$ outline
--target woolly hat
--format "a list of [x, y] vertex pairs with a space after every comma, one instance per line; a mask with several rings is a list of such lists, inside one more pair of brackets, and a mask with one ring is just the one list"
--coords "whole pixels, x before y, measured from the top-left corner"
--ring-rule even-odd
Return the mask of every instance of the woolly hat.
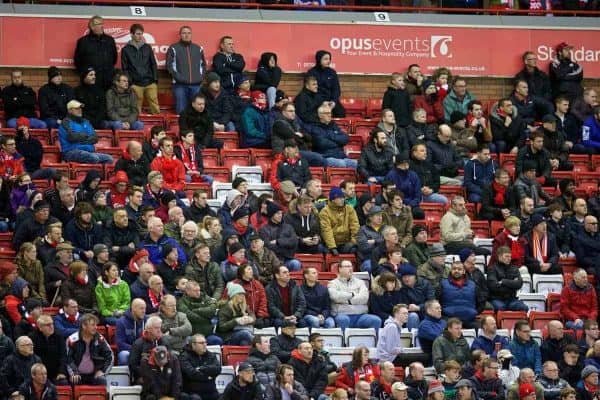
[[450, 120], [451, 124], [454, 124], [459, 121], [466, 118], [465, 114], [459, 111], [455, 111], [451, 113]]
[[227, 283], [227, 290], [229, 299], [232, 299], [235, 295], [240, 294], [244, 294], [246, 293], [244, 288], [240, 285], [232, 282]]
[[473, 388], [473, 385], [469, 379], [461, 379], [456, 383], [455, 388], [457, 389], [461, 387], [466, 387]]
[[160, 202], [165, 205], [168, 205], [168, 203], [174, 200], [176, 200], [176, 196], [175, 195], [172, 191], [168, 190], [164, 190], [160, 197]]
[[241, 362], [238, 366], [238, 373], [247, 370], [252, 370], [254, 369], [251, 363], [244, 361], [245, 362]]
[[522, 170], [524, 172], [537, 169], [536, 162], [532, 160], [524, 160]]
[[430, 254], [432, 257], [437, 256], [444, 256], [447, 254], [445, 249], [443, 245], [440, 243], [434, 243], [431, 248], [431, 250]]
[[17, 267], [14, 263], [7, 261], [3, 261], [5, 262], [0, 263], [0, 280], [2, 280], [7, 276], [17, 271]]
[[471, 248], [465, 247], [467, 248], [463, 248], [458, 254], [460, 259], [460, 261], [464, 263], [466, 259], [470, 257], [474, 252]]
[[596, 367], [592, 365], [588, 365], [581, 371], [581, 375], [582, 379], [585, 379], [590, 375], [594, 373], [599, 374], [600, 372]]
[[16, 125], [17, 127], [24, 126], [30, 127], [30, 121], [27, 117], [21, 116], [16, 120]]
[[233, 242], [229, 247], [228, 252], [231, 256], [232, 255], [245, 248], [244, 247], [244, 246], [238, 242]]
[[542, 123], [555, 123], [557, 122], [557, 118], [552, 114], [547, 114], [542, 117]]
[[50, 209], [50, 205], [47, 201], [43, 200], [39, 200], [41, 201], [36, 202], [33, 208], [34, 212], [38, 212], [44, 209]]
[[37, 298], [30, 298], [25, 301], [25, 307], [28, 313], [29, 312], [30, 312], [39, 307], [39, 308], [43, 307], [43, 304], [41, 300]]
[[245, 207], [240, 207], [233, 213], [232, 220], [235, 221], [236, 221], [242, 218], [250, 215], [250, 211], [249, 208]]
[[287, 99], [287, 97], [283, 91], [281, 90], [277, 90], [276, 93], [275, 99], [275, 103], [279, 102], [282, 100]]
[[416, 275], [417, 272], [415, 267], [411, 264], [405, 263], [406, 264], [402, 264], [398, 270], [398, 274], [402, 277], [406, 275]]
[[50, 66], [48, 69], [47, 73], [48, 75], [48, 79], [50, 80], [59, 75], [62, 75], [61, 71], [55, 66]]
[[216, 81], [220, 81], [220, 76], [215, 72], [211, 72], [207, 74], [206, 79], [207, 84], [209, 85], [213, 82]]
[[[427, 78], [429, 79], [425, 79], [422, 83], [421, 88], [422, 88], [424, 92], [428, 87], [433, 85], [435, 88], [435, 82], [431, 79]], [[436, 90], [437, 92], [437, 87]]]
[[99, 244], [94, 245], [93, 248], [94, 257], [98, 256], [101, 252], [110, 250], [107, 248], [109, 247], [104, 244], [99, 243]]
[[91, 72], [95, 72], [95, 70], [92, 66], [85, 68], [80, 75], [81, 80], [83, 81]]
[[126, 172], [121, 170], [119, 171], [117, 171], [115, 175], [111, 180], [113, 184], [116, 184], [121, 182], [128, 183], [129, 183], [129, 180]]
[[175, 248], [176, 247], [169, 243], [166, 243], [166, 244], [162, 246], [162, 257], [165, 258], [175, 249]]
[[267, 203], [267, 217], [270, 218], [277, 212], [282, 210], [281, 206], [276, 203], [277, 202], [270, 201], [268, 202]]
[[538, 213], [536, 213], [532, 215], [530, 219], [531, 226], [534, 227], [543, 222], [545, 222], [545, 219], [542, 214]]
[[29, 285], [29, 283], [24, 279], [20, 277], [17, 277], [15, 281], [12, 283], [11, 290], [12, 295], [16, 296], [17, 298], [22, 299], [22, 292], [25, 287]]
[[341, 197], [343, 198], [344, 196], [342, 189], [336, 186], [331, 189], [329, 195], [329, 200], [334, 200]]
[[425, 231], [426, 232], [427, 232], [427, 228], [425, 226], [421, 225], [414, 225], [412, 229], [412, 236], [415, 237], [421, 232]]
[[286, 194], [292, 194], [296, 193], [296, 187], [294, 183], [293, 182], [289, 180], [285, 180], [280, 183], [280, 191]]
[[235, 86], [236, 88], [240, 86], [243, 82], [248, 81], [250, 80], [248, 76], [244, 74], [243, 74], [239, 76], [235, 79]]
[[428, 390], [427, 394], [430, 395], [437, 392], [443, 392], [445, 391], [444, 387], [440, 381], [438, 380], [432, 380], [429, 384]]
[[528, 396], [532, 394], [535, 394], [535, 388], [532, 384], [528, 383], [524, 383], [519, 385], [519, 395], [520, 399], [523, 399]]

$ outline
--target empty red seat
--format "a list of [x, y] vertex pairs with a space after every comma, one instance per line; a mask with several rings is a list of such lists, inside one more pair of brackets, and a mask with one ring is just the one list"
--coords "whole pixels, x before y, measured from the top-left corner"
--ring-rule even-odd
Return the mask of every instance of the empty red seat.
[[222, 355], [223, 365], [230, 365], [236, 367], [240, 362], [245, 361], [248, 357], [250, 346], [236, 346], [224, 345], [222, 348]]
[[337, 124], [340, 129], [350, 135], [351, 134], [353, 133], [352, 120], [353, 119], [347, 118], [334, 118], [334, 122]]
[[78, 385], [74, 385], [74, 391], [73, 395], [75, 399], [96, 400], [106, 400], [106, 386]]
[[204, 173], [213, 177], [215, 181], [220, 182], [229, 182], [231, 181], [230, 176], [230, 170], [224, 167], [205, 167], [204, 169]]
[[371, 132], [376, 125], [377, 125], [377, 121], [355, 121], [354, 126], [354, 133], [352, 134], [359, 136], [362, 140], [365, 146], [369, 141]]
[[39, 140], [42, 145], [48, 145], [53, 144], [51, 136], [48, 130], [46, 129], [29, 129], [29, 132], [31, 136]]
[[471, 228], [476, 238], [489, 238], [490, 236], [490, 230], [489, 221], [473, 220], [471, 222]]
[[544, 329], [550, 321], [555, 320], [560, 320], [561, 318], [560, 312], [556, 311], [549, 311], [545, 312], [537, 311], [530, 311], [529, 316], [529, 321], [531, 328], [535, 330], [538, 329]]
[[223, 141], [223, 150], [239, 149], [239, 136], [237, 132], [216, 132], [213, 139]]
[[268, 149], [263, 149], [251, 148], [250, 151], [252, 165], [260, 166], [263, 172], [263, 176], [268, 176], [268, 172], [271, 167], [273, 160], [273, 154], [272, 150]]
[[319, 271], [325, 270], [323, 269], [325, 260], [322, 254], [310, 254], [298, 253], [294, 255], [294, 258], [300, 261], [302, 265], [302, 268], [315, 268]]
[[345, 108], [347, 116], [353, 116], [366, 117], [366, 103], [364, 99], [358, 98], [340, 98], [340, 104]]
[[223, 166], [230, 169], [235, 165], [240, 166], [246, 166], [250, 165], [250, 154], [248, 149], [228, 149], [221, 152], [221, 161]]
[[61, 159], [59, 146], [55, 145], [44, 145], [42, 146], [43, 150], [42, 163], [60, 163]]
[[85, 177], [88, 172], [92, 170], [98, 171], [101, 177], [105, 176], [104, 170], [104, 166], [101, 164], [90, 164], [70, 163], [71, 178], [78, 181], [82, 181]]
[[322, 183], [325, 173], [324, 168], [322, 167], [309, 167], [310, 172], [313, 179], [319, 179]]
[[504, 329], [508, 329], [509, 331], [513, 330], [515, 323], [520, 320], [527, 320], [527, 313], [523, 311], [497, 311], [497, 323], [499, 328]]
[[367, 105], [367, 118], [378, 118], [381, 116], [382, 106], [382, 98], [376, 98], [374, 99], [372, 98], [368, 100]]
[[331, 185], [337, 186], [343, 181], [347, 181], [356, 182], [356, 170], [351, 168], [344, 168], [328, 167], [325, 173], [328, 183], [333, 184]]
[[206, 148], [202, 149], [202, 159], [204, 167], [215, 167], [219, 166], [219, 154], [218, 149], [217, 149]]
[[56, 386], [57, 396], [58, 394], [58, 400], [70, 400], [72, 399], [73, 391], [71, 386], [65, 385], [63, 386]]
[[146, 140], [146, 136], [145, 131], [133, 130], [117, 130], [115, 134], [115, 146], [125, 149], [129, 141], [134, 140], [142, 143]]

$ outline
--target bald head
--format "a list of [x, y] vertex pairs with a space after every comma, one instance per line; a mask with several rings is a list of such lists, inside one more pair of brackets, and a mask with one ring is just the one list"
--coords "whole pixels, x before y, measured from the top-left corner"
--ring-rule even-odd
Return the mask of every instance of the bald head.
[[560, 321], [556, 320], [553, 320], [548, 323], [548, 329], [550, 338], [559, 339], [561, 339], [564, 335], [563, 329], [563, 325]]
[[439, 141], [445, 144], [447, 143], [451, 140], [452, 132], [450, 127], [446, 124], [441, 124], [438, 129], [438, 137]]

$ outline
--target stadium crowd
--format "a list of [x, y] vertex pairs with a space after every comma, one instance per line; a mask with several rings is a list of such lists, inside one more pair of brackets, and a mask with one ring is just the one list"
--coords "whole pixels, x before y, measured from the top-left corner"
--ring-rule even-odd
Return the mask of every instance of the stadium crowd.
[[[282, 75], [275, 53], [262, 53], [254, 83], [244, 73], [246, 66], [231, 37], [223, 37], [209, 72], [203, 48], [192, 41], [192, 29], [184, 25], [167, 54], [167, 68], [172, 79], [178, 134], [158, 125], [128, 142], [118, 160], [102, 152], [96, 130], [140, 131], [143, 104], [158, 115], [157, 66], [140, 24], [131, 25], [131, 40], [121, 51], [121, 69], [116, 70], [117, 51], [114, 40], [103, 32], [102, 17], [90, 18], [90, 32], [78, 40], [74, 60], [82, 82], [74, 89], [64, 83], [59, 68], [48, 68], [48, 83], [37, 92], [24, 84], [22, 71], [15, 69], [1, 95], [8, 127], [15, 130], [0, 137], [0, 231], [11, 238], [17, 256], [0, 261], [0, 398], [57, 399], [56, 386], [105, 385], [112, 365], [128, 365], [132, 384], [142, 385], [142, 399], [244, 400], [255, 399], [331, 399], [466, 400], [540, 399], [589, 400], [597, 398], [600, 361], [597, 293], [600, 196], [580, 197], [576, 180], [559, 175], [576, 169], [574, 154], [587, 158], [600, 152], [600, 107], [595, 90], [582, 88], [583, 69], [570, 58], [571, 46], [560, 43], [548, 75], [536, 67], [536, 54], [526, 51], [511, 94], [488, 107], [468, 90], [466, 80], [441, 67], [432, 77], [424, 77], [416, 63], [390, 77], [380, 114], [357, 159], [345, 152], [351, 136], [336, 123], [346, 116], [338, 77], [329, 52], [320, 50], [293, 102], [278, 88]], [[227, 153], [215, 132], [238, 135], [241, 148], [272, 150], [268, 192], [254, 194], [246, 177], [235, 176], [218, 210], [208, 204], [215, 178], [205, 173], [203, 158], [212, 148]], [[538, 340], [531, 335], [534, 321], [527, 318], [528, 304], [520, 295], [531, 291], [531, 277], [562, 274], [566, 259], [577, 265], [561, 287], [560, 306]], [[371, 328], [376, 340], [372, 348], [354, 345], [350, 361], [338, 365], [330, 358], [322, 329]], [[32, 129], [56, 129], [62, 162], [95, 165], [75, 187], [66, 172], [43, 162], [44, 149]], [[215, 381], [222, 371], [221, 359], [206, 346], [247, 346], [234, 379], [219, 394]], [[314, 167], [350, 170], [353, 177], [327, 188], [312, 173]], [[491, 244], [480, 241], [474, 226], [480, 220], [493, 227]], [[497, 330], [504, 311], [518, 312], [507, 335]], [[110, 190], [101, 189], [105, 171], [111, 173]], [[513, 157], [513, 169], [497, 164], [502, 157]], [[299, 338], [297, 328], [310, 328], [310, 336]], [[479, 332], [469, 339], [464, 333], [473, 328]], [[190, 193], [192, 183], [206, 186]], [[50, 180], [44, 191], [35, 185]]]

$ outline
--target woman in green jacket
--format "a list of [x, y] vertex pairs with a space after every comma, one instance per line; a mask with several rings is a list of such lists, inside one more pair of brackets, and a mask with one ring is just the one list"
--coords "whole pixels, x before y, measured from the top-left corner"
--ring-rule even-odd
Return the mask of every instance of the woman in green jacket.
[[29, 283], [30, 293], [30, 297], [40, 299], [45, 304], [47, 304], [45, 285], [44, 272], [41, 262], [37, 258], [37, 250], [35, 245], [30, 242], [24, 242], [21, 246], [15, 260], [18, 270], [18, 275]]
[[112, 262], [107, 262], [103, 268], [101, 279], [98, 282], [95, 289], [98, 307], [100, 314], [103, 318], [105, 323], [109, 325], [115, 325], [118, 318], [124, 314], [130, 307], [130, 292], [129, 287], [126, 282], [122, 281], [119, 276], [119, 269], [116, 263]]
[[222, 307], [218, 310], [218, 321], [217, 332], [223, 339], [226, 345], [250, 345], [252, 341], [254, 325], [256, 318], [248, 309], [245, 297], [245, 290], [241, 285], [231, 282], [227, 284], [227, 290], [229, 301]]

